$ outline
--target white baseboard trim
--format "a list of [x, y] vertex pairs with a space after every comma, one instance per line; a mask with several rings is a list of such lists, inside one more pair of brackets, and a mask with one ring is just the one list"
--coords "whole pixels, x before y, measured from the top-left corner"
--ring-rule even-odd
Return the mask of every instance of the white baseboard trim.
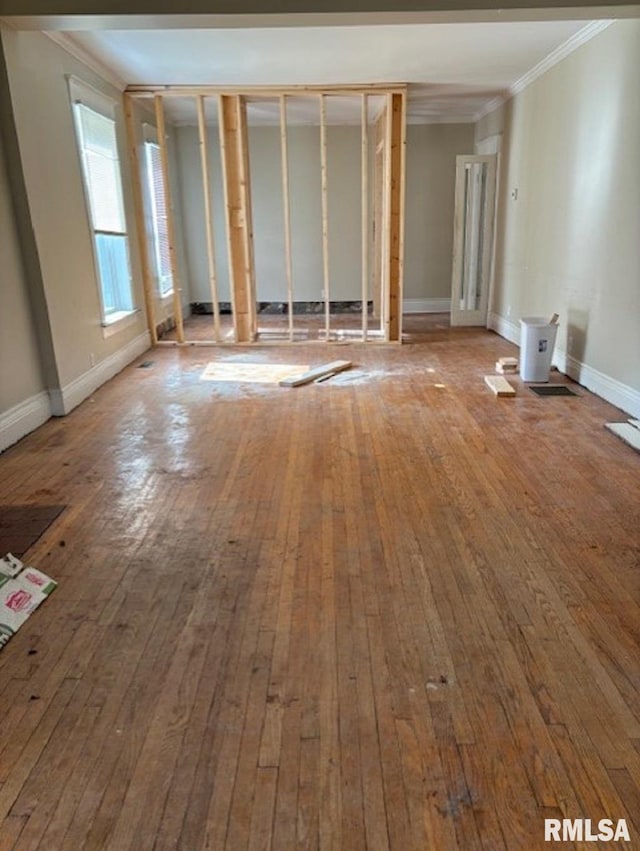
[[149, 332], [145, 331], [123, 347], [62, 388], [50, 391], [51, 401], [51, 413], [55, 416], [64, 416], [76, 407], [103, 384], [114, 376], [130, 363], [150, 348], [151, 344]]
[[580, 384], [613, 405], [634, 417], [640, 418], [640, 392], [629, 386], [589, 366], [556, 348], [554, 356], [554, 362], [560, 371], [567, 375]]
[[520, 342], [520, 325], [495, 313], [490, 312], [488, 316], [487, 327], [506, 339], [511, 342], [519, 346]]
[[[559, 371], [568, 376], [587, 389], [634, 417], [640, 418], [640, 391], [633, 388], [609, 376], [569, 355], [564, 351], [556, 347], [554, 353], [553, 362], [557, 367]], [[488, 328], [495, 331], [501, 336], [519, 346], [520, 340], [520, 328], [519, 323], [515, 323], [494, 313], [490, 313], [488, 319]]]
[[36, 429], [48, 420], [51, 416], [50, 398], [47, 391], [42, 391], [0, 414], [0, 453], [20, 440], [20, 439]]
[[445, 313], [450, 311], [450, 298], [428, 298], [424, 299], [403, 299], [403, 314], [422, 313]]

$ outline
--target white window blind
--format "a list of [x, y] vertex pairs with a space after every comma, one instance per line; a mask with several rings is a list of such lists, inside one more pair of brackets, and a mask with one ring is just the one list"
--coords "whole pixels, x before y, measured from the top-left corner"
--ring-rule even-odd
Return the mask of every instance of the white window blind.
[[164, 296], [172, 292], [173, 286], [167, 220], [166, 199], [160, 149], [158, 144], [152, 141], [145, 141], [148, 193], [150, 201], [156, 271], [160, 293]]
[[109, 115], [104, 114], [76, 99], [73, 105], [90, 220], [93, 232], [94, 250], [102, 304], [103, 320], [108, 324], [133, 311], [132, 286], [126, 225], [122, 193], [122, 183], [117, 143], [115, 120]]
[[126, 229], [122, 197], [119, 161], [114, 120], [99, 113], [79, 102], [76, 107], [81, 131], [86, 184], [89, 197], [93, 228], [100, 232], [125, 233]]

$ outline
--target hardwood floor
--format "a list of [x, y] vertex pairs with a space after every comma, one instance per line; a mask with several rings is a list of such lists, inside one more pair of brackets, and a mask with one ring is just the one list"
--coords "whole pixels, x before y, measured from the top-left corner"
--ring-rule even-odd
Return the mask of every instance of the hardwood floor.
[[[516, 399], [496, 399], [482, 381], [498, 357], [517, 350], [489, 331], [447, 328], [441, 317], [409, 320], [406, 346], [348, 345], [327, 354], [318, 348], [157, 349], [139, 360], [153, 360], [151, 368], [129, 367], [66, 418], [53, 420], [0, 457], [0, 503], [66, 504], [68, 509], [27, 554], [27, 561], [56, 578], [60, 586], [0, 653], [0, 850], [5, 851], [160, 851], [332, 849], [342, 851], [533, 851], [545, 848], [544, 818], [626, 819], [632, 843], [558, 843], [557, 848], [640, 848], [640, 456], [602, 427], [621, 413], [577, 386], [578, 398], [538, 398], [514, 377]], [[354, 361], [354, 370], [298, 389], [202, 382], [199, 376], [210, 359], [318, 363], [339, 357]]]

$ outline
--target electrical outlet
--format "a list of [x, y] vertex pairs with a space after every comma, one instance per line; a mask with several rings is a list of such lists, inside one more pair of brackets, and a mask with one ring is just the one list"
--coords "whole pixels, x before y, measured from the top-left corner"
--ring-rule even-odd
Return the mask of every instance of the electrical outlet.
[[518, 199], [518, 188], [513, 188], [511, 191], [511, 197], [514, 201]]
[[94, 353], [90, 353], [89, 359], [90, 363], [90, 367], [94, 367], [95, 365], [95, 357]]

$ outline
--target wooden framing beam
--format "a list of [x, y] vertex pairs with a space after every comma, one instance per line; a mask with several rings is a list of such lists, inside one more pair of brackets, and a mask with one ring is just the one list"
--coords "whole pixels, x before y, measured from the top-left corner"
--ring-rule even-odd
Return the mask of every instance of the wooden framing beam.
[[205, 96], [198, 96], [197, 101], [198, 126], [204, 201], [206, 241], [210, 289], [211, 293], [213, 313], [214, 337], [216, 342], [220, 342], [222, 338], [220, 323], [220, 317], [215, 250], [215, 242], [213, 216], [211, 201], [210, 167], [208, 149], [208, 142], [205, 111]]
[[133, 96], [140, 97], [158, 94], [165, 96], [194, 96], [205, 95], [212, 96], [279, 97], [283, 94], [288, 95], [319, 94], [354, 94], [358, 95], [364, 92], [375, 94], [402, 93], [406, 91], [406, 84], [396, 84], [375, 83], [371, 84], [341, 84], [319, 85], [269, 86], [230, 86], [192, 85], [173, 84], [163, 85], [149, 85], [141, 84], [131, 85], [126, 88], [126, 93]]
[[349, 361], [338, 360], [312, 369], [299, 375], [283, 379], [279, 381], [279, 386], [288, 387], [296, 387], [332, 376], [339, 372], [349, 369], [353, 363]]
[[391, 108], [389, 117], [390, 135], [389, 214], [389, 249], [388, 340], [400, 343], [402, 335], [402, 307], [404, 254], [404, 217], [406, 126], [405, 115], [405, 94], [390, 94]]
[[246, 109], [242, 97], [238, 95], [220, 95], [219, 100], [219, 122], [227, 228], [227, 240], [234, 324], [235, 343], [254, 342], [257, 334], [253, 240], [251, 217]]
[[381, 315], [382, 283], [382, 256], [383, 252], [382, 235], [382, 226], [384, 218], [383, 192], [384, 174], [384, 144], [382, 140], [378, 141], [378, 136], [381, 131], [380, 126], [381, 122], [379, 118], [376, 122], [374, 135], [375, 147], [373, 158], [373, 273], [372, 289], [373, 313], [374, 318], [379, 320]]
[[368, 326], [368, 297], [369, 275], [369, 221], [368, 174], [369, 170], [368, 131], [368, 95], [364, 92], [361, 96], [361, 220], [362, 224], [361, 233], [362, 299], [362, 339], [366, 343]]
[[330, 286], [329, 269], [328, 206], [328, 168], [327, 145], [326, 110], [325, 94], [321, 92], [320, 96], [320, 140], [321, 162], [321, 194], [322, 216], [322, 244], [323, 266], [323, 280], [325, 308], [325, 335], [328, 342], [330, 331]]
[[147, 235], [146, 221], [141, 178], [141, 164], [138, 149], [138, 135], [134, 107], [134, 100], [129, 96], [125, 94], [123, 100], [130, 161], [136, 230], [141, 266], [147, 322], [152, 344], [156, 345], [158, 341], [156, 324], [154, 300], [155, 296], [154, 285], [155, 277], [152, 272]]
[[181, 290], [176, 251], [176, 238], [170, 182], [170, 176], [166, 129], [163, 100], [162, 96], [158, 95], [154, 98], [156, 118], [158, 141], [160, 152], [165, 198], [165, 208], [167, 220], [167, 235], [173, 286], [173, 302], [174, 318], [176, 322], [178, 343], [184, 342], [184, 330], [181, 299]]
[[390, 254], [391, 250], [391, 160], [392, 126], [391, 118], [392, 108], [392, 94], [387, 94], [385, 100], [383, 139], [383, 167], [384, 171], [383, 184], [383, 195], [382, 238], [383, 247], [382, 260], [381, 321], [385, 339], [388, 343], [391, 339], [390, 306], [391, 272]]
[[288, 303], [288, 320], [289, 340], [293, 342], [294, 336], [293, 313], [293, 283], [291, 241], [290, 199], [289, 184], [288, 153], [287, 118], [286, 97], [284, 93], [279, 99], [280, 111], [281, 162], [283, 203], [285, 250], [285, 262]]
[[[163, 98], [190, 95], [196, 98], [205, 206], [206, 242], [216, 342], [222, 342], [216, 263], [210, 164], [208, 157], [205, 96], [217, 96], [227, 241], [235, 343], [249, 343], [257, 339], [257, 317], [246, 104], [251, 97], [275, 97], [280, 103], [280, 134], [287, 293], [289, 321], [288, 342], [294, 342], [293, 311], [294, 300], [291, 234], [292, 216], [289, 180], [289, 142], [287, 130], [287, 97], [306, 94], [318, 95], [320, 107], [320, 126], [324, 339], [328, 342], [331, 332], [330, 244], [329, 233], [327, 97], [339, 94], [361, 98], [361, 249], [362, 281], [361, 338], [366, 341], [379, 333], [369, 326], [368, 305], [372, 277], [374, 310], [386, 341], [401, 341], [405, 176], [405, 113], [406, 85], [357, 85], [272, 87], [164, 86], [130, 86], [124, 95], [129, 111], [129, 125], [135, 98], [153, 98], [167, 205], [167, 227], [172, 274], [174, 280], [173, 303], [179, 343], [185, 342], [170, 178]], [[156, 337], [155, 329], [153, 277], [146, 239], [143, 200], [139, 200], [137, 217], [145, 286], [145, 300], [154, 342]], [[371, 151], [369, 117], [370, 97], [384, 101], [384, 108], [374, 124], [375, 151]]]

